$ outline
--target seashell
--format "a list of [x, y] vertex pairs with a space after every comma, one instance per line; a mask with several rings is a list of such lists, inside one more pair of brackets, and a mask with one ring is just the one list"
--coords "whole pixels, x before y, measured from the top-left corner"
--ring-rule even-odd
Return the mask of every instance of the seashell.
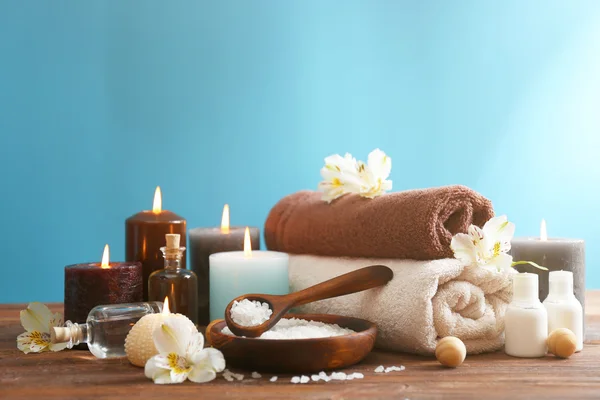
[[194, 333], [198, 331], [192, 320], [181, 314], [149, 314], [141, 318], [132, 328], [128, 334], [125, 341], [125, 351], [128, 359], [134, 366], [144, 367], [148, 359], [159, 353], [158, 352], [153, 342], [152, 334], [161, 324], [167, 318], [175, 318], [187, 320]]

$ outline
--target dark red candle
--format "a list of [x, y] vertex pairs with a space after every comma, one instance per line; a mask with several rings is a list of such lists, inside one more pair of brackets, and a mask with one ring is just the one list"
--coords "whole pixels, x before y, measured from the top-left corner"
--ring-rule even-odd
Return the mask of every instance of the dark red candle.
[[[162, 202], [160, 188], [157, 187], [154, 199], [153, 210], [149, 211], [143, 211], [132, 216], [126, 220], [126, 261], [137, 261], [141, 262], [143, 271], [143, 297], [144, 301], [148, 300], [148, 279], [151, 273], [164, 268], [164, 259], [160, 248], [166, 245], [165, 238], [165, 234], [180, 234], [182, 246], [186, 246], [186, 220], [182, 217], [170, 211], [162, 210]], [[182, 268], [186, 267], [186, 258], [184, 253], [181, 262]]]
[[143, 280], [142, 267], [139, 262], [108, 262], [108, 246], [106, 246], [102, 262], [70, 265], [65, 267], [64, 319], [79, 323], [85, 323], [91, 309], [95, 306], [109, 304], [134, 303], [142, 301], [143, 295]]

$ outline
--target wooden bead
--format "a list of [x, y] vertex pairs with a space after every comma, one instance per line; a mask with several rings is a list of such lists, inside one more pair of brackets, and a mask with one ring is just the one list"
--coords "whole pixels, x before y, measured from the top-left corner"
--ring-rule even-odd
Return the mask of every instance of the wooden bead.
[[548, 351], [558, 357], [563, 358], [567, 358], [571, 356], [576, 350], [577, 342], [577, 338], [575, 334], [570, 330], [566, 328], [560, 328], [551, 332], [547, 340]]
[[462, 364], [466, 356], [466, 348], [463, 342], [458, 337], [448, 336], [440, 340], [436, 346], [435, 355], [438, 361], [445, 366], [454, 368]]

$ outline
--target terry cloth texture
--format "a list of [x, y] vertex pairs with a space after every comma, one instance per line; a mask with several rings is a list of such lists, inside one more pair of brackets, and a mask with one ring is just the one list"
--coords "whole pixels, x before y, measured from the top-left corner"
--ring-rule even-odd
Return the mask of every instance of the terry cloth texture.
[[444, 259], [428, 261], [377, 259], [357, 259], [337, 258], [302, 255], [291, 255], [289, 261], [290, 287], [291, 291], [298, 291], [332, 278], [369, 265], [380, 264], [390, 267], [394, 273], [394, 277], [386, 286], [336, 298], [320, 301], [299, 307], [297, 311], [305, 313], [322, 313], [356, 317], [374, 322], [378, 328], [377, 347], [388, 350], [430, 355], [434, 353], [437, 340], [449, 335], [458, 337], [465, 343], [468, 354], [496, 351], [502, 347], [504, 340], [504, 316], [506, 308], [512, 297], [512, 287], [510, 275], [492, 272], [480, 267], [465, 268], [455, 259]]
[[450, 244], [453, 235], [460, 232], [465, 233], [471, 224], [482, 227], [494, 214], [492, 203], [480, 194], [465, 186], [454, 185], [444, 187], [413, 190], [388, 194], [372, 199], [363, 198], [358, 195], [346, 195], [329, 204], [321, 200], [321, 192], [303, 191], [284, 197], [271, 210], [265, 224], [265, 238], [268, 249], [295, 254], [307, 254], [337, 257], [360, 257], [429, 260], [453, 257]]

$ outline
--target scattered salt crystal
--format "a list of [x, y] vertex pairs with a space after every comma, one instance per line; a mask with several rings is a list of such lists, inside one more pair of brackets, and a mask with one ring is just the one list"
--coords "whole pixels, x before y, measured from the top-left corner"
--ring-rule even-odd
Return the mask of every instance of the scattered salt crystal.
[[329, 376], [323, 371], [322, 370], [319, 374], [319, 377], [322, 379], [326, 378]]
[[276, 382], [278, 378], [277, 376], [274, 376], [270, 378], [270, 382]]
[[379, 373], [384, 372], [385, 368], [383, 365], [381, 365], [377, 367], [374, 371], [375, 373]]
[[307, 376], [301, 376], [300, 381], [300, 383], [304, 384], [309, 382], [310, 380], [311, 379]]
[[312, 375], [311, 378], [312, 381], [317, 382], [321, 379], [319, 375]]
[[255, 379], [261, 378], [261, 374], [257, 372], [252, 372], [251, 377]]
[[365, 376], [361, 373], [353, 373], [354, 378], [359, 379], [363, 379], [364, 377]]
[[398, 367], [396, 366], [392, 366], [388, 368], [387, 368], [385, 372], [398, 371], [402, 371], [406, 368], [403, 366]]
[[[318, 338], [340, 336], [355, 333], [353, 330], [341, 327], [336, 324], [329, 324], [318, 321], [311, 321], [294, 318], [283, 318], [276, 325], [269, 330], [263, 333], [260, 337], [262, 339], [301, 339]], [[227, 326], [223, 328], [222, 333], [232, 336], [234, 336]], [[232, 308], [232, 319], [233, 317], [233, 306]], [[234, 319], [237, 324], [239, 322]]]
[[354, 378], [354, 374], [350, 374], [346, 376], [346, 380], [353, 380]]
[[234, 378], [228, 375], [225, 375], [224, 377], [228, 382], [232, 382], [234, 379]]
[[300, 377], [296, 376], [295, 376], [291, 378], [291, 383], [298, 384], [296, 383], [300, 383]]
[[331, 379], [334, 380], [346, 380], [346, 374], [343, 372], [333, 372], [331, 375]]
[[258, 301], [251, 301], [247, 299], [242, 299], [244, 300], [234, 302], [231, 308], [230, 313], [232, 320], [239, 325], [247, 327], [260, 325], [269, 319], [272, 313], [268, 303], [262, 303]]

